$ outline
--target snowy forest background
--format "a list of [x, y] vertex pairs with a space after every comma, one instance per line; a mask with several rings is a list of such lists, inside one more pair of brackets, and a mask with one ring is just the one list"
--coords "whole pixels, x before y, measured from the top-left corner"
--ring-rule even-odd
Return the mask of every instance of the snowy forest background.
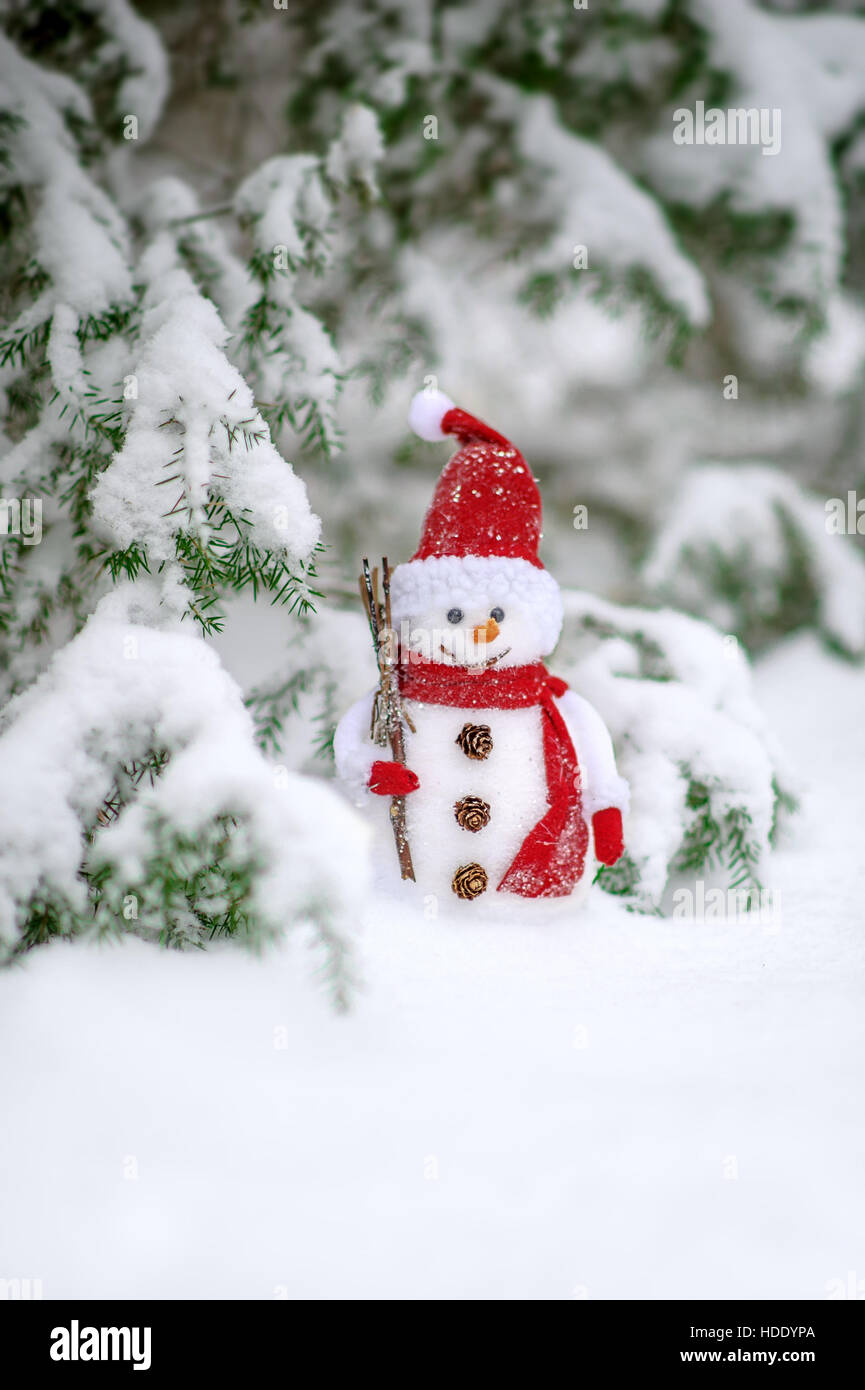
[[[627, 1296], [657, 1290], [817, 1295], [851, 1269], [850, 1227], [822, 1197], [809, 1238], [792, 1252], [762, 1228], [767, 1199], [802, 1203], [795, 1173], [779, 1183], [771, 1136], [773, 1078], [794, 1064], [812, 1115], [828, 1114], [837, 1192], [863, 1142], [847, 1105], [851, 1075], [826, 1061], [861, 1044], [858, 842], [865, 609], [865, 410], [865, 6], [776, 0], [470, 0], [223, 0], [128, 4], [126, 0], [1, 0], [0, 11], [1, 502], [0, 929], [11, 1028], [47, 1074], [72, 1036], [84, 1048], [86, 1002], [119, 988], [126, 1014], [113, 1043], [143, 1097], [185, 1041], [171, 1009], [213, 1041], [253, 1134], [268, 1145], [240, 1079], [256, 1015], [283, 1032], [254, 1072], [268, 1096], [286, 1082], [273, 1068], [311, 1048], [325, 1089], [403, 1096], [396, 1151], [416, 1132], [417, 1163], [427, 1164], [424, 1114], [383, 1065], [362, 999], [390, 998], [386, 1038], [408, 1026], [432, 1097], [451, 1095], [461, 1073], [432, 1065], [444, 1002], [465, 1067], [494, 1108], [466, 1151], [484, 1155], [514, 1099], [471, 1048], [484, 1035], [526, 1091], [522, 1119], [556, 1157], [537, 1187], [506, 1161], [488, 1192], [472, 1169], [442, 1227], [467, 1249], [466, 1295]], [[460, 939], [376, 882], [367, 830], [332, 783], [332, 728], [376, 674], [355, 585], [361, 555], [407, 559], [447, 450], [412, 438], [405, 422], [410, 395], [431, 383], [514, 440], [538, 476], [545, 505], [544, 563], [567, 590], [565, 635], [550, 665], [601, 710], [633, 790], [624, 861], [605, 872], [580, 919], [537, 936], [517, 921]], [[761, 1229], [748, 1269], [724, 1239], [733, 1218], [657, 1139], [618, 1212], [641, 1230], [640, 1186], [661, 1183], [657, 1221], [676, 1190], [718, 1225], [715, 1253], [688, 1282], [674, 1262], [618, 1264], [596, 1231], [594, 1276], [530, 1248], [558, 1194], [598, 1173], [556, 1150], [573, 1118], [553, 1120], [589, 1022], [573, 1005], [587, 973], [600, 972], [591, 1011], [628, 1000], [635, 1039], [670, 974], [689, 996], [654, 1058], [671, 1087], [651, 1104], [621, 1039], [607, 1047], [584, 1096], [623, 1174], [633, 1171], [614, 1134], [611, 1088], [645, 1128], [675, 1134], [700, 1065], [757, 1128], [763, 1187], [745, 1196], [738, 1220]], [[203, 1226], [177, 1237], [168, 1184], [120, 1215], [109, 1202], [113, 1261], [44, 1253], [60, 1288], [229, 1293], [365, 1289], [362, 1258], [292, 1276], [207, 1260]], [[265, 977], [228, 946], [281, 939], [287, 929], [312, 952], [324, 996], [362, 1012], [349, 1071], [303, 968]], [[363, 1246], [364, 1181], [321, 1166], [341, 1123], [331, 1119], [308, 1137], [299, 1186], [316, 1211], [344, 1191], [343, 1232]], [[678, 143], [675, 113], [699, 104], [779, 113], [780, 143]], [[692, 958], [674, 904], [711, 886], [736, 893], [738, 933]], [[476, 1200], [492, 1214], [524, 1194], [512, 1251], [493, 1223], [482, 1260], [455, 1209]], [[807, 1172], [828, 1167], [815, 1131], [776, 1118]], [[767, 951], [777, 990], [757, 1008], [717, 991], [719, 978], [766, 982]], [[433, 1297], [452, 1287], [453, 1267], [433, 1259], [407, 1285]], [[366, 1276], [383, 1291], [402, 1249], [395, 1225]], [[796, 1030], [804, 998], [834, 1032], [829, 1053]], [[558, 1065], [542, 1054], [552, 989], [567, 1038]], [[201, 1199], [221, 1200], [242, 1142], [232, 1134], [223, 1175], [207, 1175]], [[208, 956], [160, 957], [141, 942], [209, 947]], [[145, 1071], [154, 1008], [168, 1031]], [[76, 957], [29, 948], [74, 935]], [[122, 967], [95, 945], [130, 936]], [[673, 1033], [682, 1028], [694, 1048], [685, 1075]], [[28, 1252], [33, 1237], [11, 1219], [11, 1249]], [[708, 1163], [739, 1152], [713, 1137]], [[82, 1210], [106, 1211], [86, 1181]], [[169, 1081], [166, 1115], [185, 1111]], [[745, 1010], [731, 1043], [728, 1009]]]

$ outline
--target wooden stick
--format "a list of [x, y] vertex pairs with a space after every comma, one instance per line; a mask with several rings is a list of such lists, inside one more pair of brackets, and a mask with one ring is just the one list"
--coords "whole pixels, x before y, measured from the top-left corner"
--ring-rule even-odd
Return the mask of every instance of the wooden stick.
[[361, 577], [361, 591], [365, 601], [373, 637], [376, 647], [376, 659], [379, 660], [378, 645], [378, 613], [375, 599], [373, 583], [368, 561], [364, 556], [363, 565], [363, 573]]
[[385, 658], [389, 666], [393, 664], [396, 653], [393, 639], [391, 609], [390, 584], [390, 572], [387, 557], [382, 559], [382, 584], [384, 597], [383, 612], [386, 636], [386, 645]]
[[[385, 599], [384, 608], [386, 631], [382, 652], [382, 659], [386, 673], [386, 692], [387, 722], [393, 757], [395, 761], [404, 766], [406, 761], [404, 737], [396, 675], [394, 668], [394, 650], [391, 625], [390, 573], [387, 558], [382, 560], [383, 586]], [[390, 813], [402, 878], [415, 880], [412, 858], [406, 830], [406, 796], [392, 798]]]
[[[378, 653], [378, 644], [374, 614], [370, 595], [371, 587], [368, 578], [368, 562], [364, 559], [364, 571], [359, 578], [359, 588], [362, 605], [367, 616], [374, 648]], [[376, 693], [371, 710], [369, 734], [371, 741], [376, 741], [377, 726], [379, 721], [379, 710], [381, 695], [380, 689]]]
[[[391, 624], [390, 573], [387, 558], [382, 561], [384, 605], [380, 608], [378, 594], [378, 567], [370, 573], [368, 560], [364, 558], [360, 585], [362, 600], [367, 610], [380, 674], [380, 695], [384, 708], [386, 726], [394, 761], [405, 767], [406, 759], [401, 709], [395, 669]], [[391, 798], [390, 815], [402, 878], [414, 881], [415, 877], [406, 828], [406, 796], [395, 796]], [[387, 626], [382, 642], [382, 618]]]

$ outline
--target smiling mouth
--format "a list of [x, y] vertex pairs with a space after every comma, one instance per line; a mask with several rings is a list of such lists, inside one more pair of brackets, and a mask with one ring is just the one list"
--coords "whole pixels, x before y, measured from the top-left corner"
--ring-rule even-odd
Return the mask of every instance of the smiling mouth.
[[476, 662], [461, 662], [457, 661], [453, 654], [440, 643], [440, 649], [443, 654], [451, 659], [452, 664], [460, 666], [466, 669], [484, 670], [493, 666], [499, 662], [511, 649], [510, 647], [506, 648], [496, 655], [489, 657], [482, 661]]

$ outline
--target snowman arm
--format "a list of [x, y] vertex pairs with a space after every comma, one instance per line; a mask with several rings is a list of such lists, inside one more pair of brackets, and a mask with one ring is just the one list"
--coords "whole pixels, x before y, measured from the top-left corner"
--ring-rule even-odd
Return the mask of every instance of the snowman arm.
[[357, 805], [362, 805], [369, 796], [368, 784], [373, 763], [381, 757], [382, 751], [370, 738], [370, 720], [376, 691], [372, 691], [355, 703], [346, 713], [337, 726], [334, 736], [334, 755], [337, 774], [346, 786]]
[[612, 740], [604, 722], [591, 704], [583, 697], [569, 689], [556, 701], [568, 727], [583, 775], [583, 799], [587, 820], [599, 811], [614, 806], [624, 815], [629, 809], [629, 787], [627, 782], [617, 771]]

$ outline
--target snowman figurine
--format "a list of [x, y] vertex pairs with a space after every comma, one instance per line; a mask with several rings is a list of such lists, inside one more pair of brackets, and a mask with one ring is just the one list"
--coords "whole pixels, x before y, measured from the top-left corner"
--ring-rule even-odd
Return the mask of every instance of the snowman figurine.
[[624, 852], [622, 816], [628, 805], [628, 784], [617, 773], [611, 739], [602, 719], [587, 701], [546, 670], [542, 659], [554, 650], [563, 622], [560, 588], [540, 562], [541, 502], [538, 486], [522, 455], [507, 439], [457, 407], [440, 392], [423, 391], [413, 400], [408, 421], [425, 441], [454, 437], [460, 445], [445, 467], [424, 522], [420, 544], [412, 560], [396, 567], [391, 577], [392, 625], [398, 641], [398, 682], [404, 720], [405, 764], [388, 760], [370, 735], [374, 691], [351, 708], [337, 727], [334, 744], [337, 771], [358, 804], [378, 806], [385, 835], [389, 797], [405, 797], [405, 826], [416, 881], [424, 894], [465, 903], [504, 894], [528, 898], [563, 898], [588, 885], [592, 859], [611, 866]]

